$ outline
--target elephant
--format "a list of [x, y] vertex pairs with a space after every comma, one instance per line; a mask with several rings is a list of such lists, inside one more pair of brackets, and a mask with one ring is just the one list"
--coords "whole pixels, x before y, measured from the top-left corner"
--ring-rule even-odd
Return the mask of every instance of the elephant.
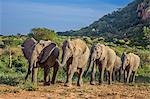
[[53, 43], [51, 43], [42, 50], [38, 58], [38, 62], [36, 63], [40, 63], [38, 64], [44, 68], [44, 85], [50, 85], [50, 75], [49, 71], [50, 73], [50, 68], [53, 67], [53, 74], [51, 83], [54, 84], [56, 79], [57, 72], [59, 68], [59, 65], [57, 61], [55, 60], [58, 60], [59, 54], [59, 50], [55, 43], [51, 42]]
[[[140, 57], [139, 56], [134, 54], [135, 53], [128, 53], [128, 54], [125, 52], [124, 52], [121, 57], [122, 63], [122, 68], [124, 72], [124, 82], [129, 83], [130, 78], [131, 74], [132, 73], [133, 73], [132, 82], [133, 84], [135, 81], [135, 76], [137, 72], [138, 68], [140, 64]], [[127, 73], [127, 78], [126, 75], [126, 71]]]
[[91, 66], [91, 64], [92, 66], [93, 64], [91, 77], [90, 84], [93, 85], [96, 83], [94, 81], [95, 77], [96, 67], [98, 64], [99, 73], [100, 71], [99, 80], [99, 84], [103, 84], [104, 74], [105, 68], [106, 70], [106, 74], [107, 76], [106, 77], [108, 81], [109, 79], [108, 83], [111, 84], [112, 82], [112, 76], [114, 65], [116, 58], [116, 54], [112, 49], [107, 46], [106, 46], [103, 44], [98, 44], [94, 45], [91, 49], [90, 59], [88, 67], [86, 73], [87, 74], [89, 69]]
[[90, 52], [89, 48], [88, 47], [85, 42], [80, 39], [72, 39], [74, 40], [67, 39], [69, 40], [65, 40], [63, 43], [62, 48], [63, 53], [62, 51], [62, 59], [61, 64], [58, 59], [58, 62], [61, 68], [62, 67], [66, 64], [67, 66], [67, 79], [65, 83], [65, 86], [70, 86], [68, 87], [72, 86], [72, 78], [75, 72], [79, 73], [78, 74], [78, 77], [77, 86], [82, 86], [83, 84], [82, 76], [83, 76], [84, 71], [85, 71], [89, 56]]
[[122, 63], [121, 58], [118, 56], [116, 56], [116, 59], [114, 64], [113, 75], [113, 80], [117, 80], [118, 72], [119, 74], [119, 82], [121, 79], [122, 67], [121, 68]]
[[[50, 82], [48, 78], [49, 74], [48, 75], [49, 68], [53, 66], [57, 68], [54, 69], [56, 72], [58, 67], [57, 61], [55, 64], [56, 58], [56, 57], [58, 58], [59, 53], [58, 49], [55, 44], [50, 41], [46, 41], [40, 40], [40, 41], [38, 44], [37, 41], [32, 38], [31, 39], [27, 39], [22, 45], [22, 50], [26, 59], [28, 60], [29, 65], [27, 74], [25, 78], [26, 81], [28, 77], [31, 72], [32, 72], [32, 82], [35, 84], [37, 84], [37, 78], [38, 68], [41, 67], [39, 66], [44, 67], [44, 85], [46, 85]], [[55, 79], [55, 75], [54, 75], [52, 83], [54, 83]], [[52, 63], [47, 62], [49, 61], [52, 62], [50, 61], [53, 60]], [[54, 49], [55, 47], [55, 51]]]

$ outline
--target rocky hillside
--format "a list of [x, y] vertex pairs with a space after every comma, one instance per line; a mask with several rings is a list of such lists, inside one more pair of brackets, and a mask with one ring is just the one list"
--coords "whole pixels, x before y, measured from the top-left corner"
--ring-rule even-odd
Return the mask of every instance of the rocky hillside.
[[120, 9], [104, 16], [97, 21], [94, 22], [90, 25], [86, 27], [79, 29], [81, 30], [73, 31], [60, 32], [57, 34], [61, 35], [65, 35], [84, 36], [101, 36], [109, 40], [113, 38], [121, 39], [126, 38], [127, 38], [133, 41], [140, 41], [136, 44], [143, 42], [138, 40], [141, 39], [143, 35], [143, 30], [144, 26], [147, 27], [149, 27], [150, 23], [150, 0], [135, 0], [129, 4], [124, 8], [120, 8]]

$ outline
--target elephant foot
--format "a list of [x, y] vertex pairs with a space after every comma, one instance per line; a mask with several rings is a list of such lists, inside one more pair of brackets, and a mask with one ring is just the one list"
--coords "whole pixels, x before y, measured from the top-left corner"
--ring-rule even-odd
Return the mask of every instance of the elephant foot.
[[83, 85], [83, 83], [77, 83], [77, 86], [82, 87]]
[[72, 84], [70, 83], [65, 83], [64, 86], [68, 87], [72, 87]]
[[109, 82], [108, 84], [111, 85], [113, 84]]
[[99, 82], [99, 85], [103, 85], [105, 83], [103, 82]]
[[93, 81], [90, 82], [91, 85], [95, 85], [95, 82]]
[[99, 85], [103, 85], [104, 81], [99, 81]]
[[55, 84], [54, 80], [53, 82], [52, 80], [51, 84]]
[[49, 86], [50, 84], [50, 82], [44, 82], [44, 86]]

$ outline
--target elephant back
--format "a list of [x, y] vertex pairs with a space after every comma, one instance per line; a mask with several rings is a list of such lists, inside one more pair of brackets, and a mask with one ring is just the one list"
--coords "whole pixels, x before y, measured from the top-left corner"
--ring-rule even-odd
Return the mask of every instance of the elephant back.
[[29, 61], [30, 59], [34, 49], [37, 43], [37, 42], [34, 38], [30, 38], [30, 39], [25, 40], [23, 44], [21, 45], [23, 53], [26, 59]]
[[44, 63], [52, 53], [56, 47], [56, 44], [55, 43], [51, 43], [43, 49], [40, 54], [38, 58], [38, 60], [40, 63]]

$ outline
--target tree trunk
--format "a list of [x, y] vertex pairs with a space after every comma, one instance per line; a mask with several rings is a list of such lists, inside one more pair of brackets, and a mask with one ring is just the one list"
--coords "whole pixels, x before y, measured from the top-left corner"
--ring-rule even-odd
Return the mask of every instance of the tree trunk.
[[10, 49], [9, 52], [9, 67], [12, 68], [12, 54]]

